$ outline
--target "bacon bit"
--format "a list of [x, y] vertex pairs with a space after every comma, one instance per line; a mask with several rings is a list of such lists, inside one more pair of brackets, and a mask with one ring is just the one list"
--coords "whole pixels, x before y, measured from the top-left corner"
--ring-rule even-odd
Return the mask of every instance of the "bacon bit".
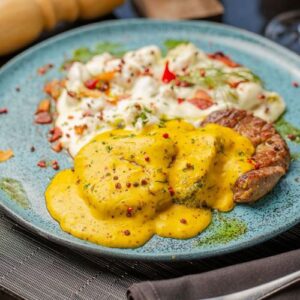
[[50, 99], [42, 99], [44, 100], [40, 101], [37, 107], [37, 109], [35, 113], [36, 114], [38, 114], [42, 112], [50, 112], [51, 107], [51, 103]]
[[299, 83], [295, 81], [293, 82], [292, 83], [293, 87], [298, 88], [299, 87]]
[[35, 152], [35, 150], [36, 150], [34, 146], [31, 146], [30, 150], [31, 152]]
[[133, 208], [132, 207], [128, 207], [127, 210], [126, 216], [129, 217], [131, 217], [133, 212]]
[[44, 160], [42, 160], [38, 162], [37, 165], [38, 167], [42, 168], [46, 168], [47, 166], [46, 161]]
[[130, 235], [130, 231], [129, 230], [125, 230], [123, 231], [124, 235], [129, 236]]
[[169, 70], [169, 63], [167, 60], [165, 67], [162, 78], [162, 80], [164, 83], [168, 83], [176, 78], [176, 75], [172, 72]]
[[149, 162], [150, 161], [150, 157], [146, 156], [148, 157], [145, 157], [145, 161]]
[[51, 147], [52, 150], [58, 153], [62, 151], [63, 148], [61, 143], [57, 143]]
[[247, 160], [248, 162], [249, 163], [255, 168], [253, 169], [259, 169], [260, 167], [260, 166], [253, 158], [250, 158]]
[[67, 94], [71, 97], [73, 98], [77, 98], [77, 94], [73, 91], [71, 91], [67, 90]]
[[44, 88], [44, 92], [48, 94], [50, 96], [55, 100], [57, 100], [61, 93], [62, 89], [64, 86], [65, 81], [64, 80], [58, 81], [59, 80], [54, 80], [45, 84]]
[[214, 103], [212, 99], [208, 93], [203, 90], [198, 90], [196, 93], [195, 98], [189, 99], [188, 102], [189, 102], [197, 107], [202, 110], [204, 110], [212, 106]]
[[14, 156], [14, 153], [12, 149], [7, 149], [9, 150], [0, 150], [0, 163], [3, 162], [7, 161], [8, 160]]
[[263, 100], [267, 97], [263, 94], [260, 94], [256, 97], [260, 100]]
[[7, 114], [8, 113], [8, 109], [6, 108], [0, 108], [0, 114]]
[[39, 70], [37, 71], [39, 75], [44, 75], [48, 70], [49, 72], [49, 69], [53, 68], [53, 64], [47, 64], [43, 66], [37, 69]]
[[164, 137], [162, 138], [168, 139], [169, 138], [169, 134], [168, 133], [164, 133], [162, 136]]
[[59, 170], [60, 166], [59, 167], [58, 161], [54, 160], [53, 162], [52, 160], [52, 168], [55, 170]]
[[178, 98], [177, 100], [178, 104], [180, 104], [184, 102], [185, 100], [182, 98]]
[[52, 123], [52, 117], [49, 112], [41, 112], [37, 114], [35, 118], [35, 123], [38, 124], [48, 124]]
[[49, 134], [53, 135], [48, 139], [50, 143], [54, 142], [61, 138], [62, 136], [62, 132], [60, 128], [59, 127], [55, 127], [51, 129], [50, 128]]
[[172, 187], [168, 187], [168, 191], [169, 191], [171, 197], [175, 195], [175, 192], [173, 188]]
[[199, 72], [201, 77], [205, 77], [206, 73], [205, 69], [200, 69]]
[[232, 88], [236, 88], [242, 83], [248, 82], [248, 80], [239, 80], [241, 81], [232, 82], [228, 82], [229, 86]]
[[183, 218], [181, 220], [180, 218], [180, 223], [185, 224], [187, 224], [187, 220]]
[[82, 116], [85, 117], [93, 117], [94, 115], [93, 111], [89, 110], [84, 112], [83, 112]]
[[287, 137], [292, 141], [296, 140], [297, 136], [293, 134], [288, 134]]
[[152, 76], [153, 75], [149, 68], [145, 68], [141, 74], [141, 75], [148, 76]]
[[76, 134], [78, 135], [82, 135], [83, 133], [88, 127], [85, 123], [84, 125], [75, 125], [74, 128]]
[[223, 63], [229, 67], [235, 68], [240, 66], [241, 65], [235, 62], [228, 56], [221, 52], [214, 52], [216, 53], [208, 54], [206, 55], [211, 59], [217, 60]]
[[126, 187], [129, 188], [131, 187], [131, 183], [126, 183]]

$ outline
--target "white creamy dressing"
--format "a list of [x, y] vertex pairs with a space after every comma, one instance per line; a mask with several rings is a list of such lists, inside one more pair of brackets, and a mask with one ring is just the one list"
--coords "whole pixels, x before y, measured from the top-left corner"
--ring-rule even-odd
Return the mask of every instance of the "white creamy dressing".
[[[213, 111], [231, 107], [245, 109], [251, 111], [257, 116], [268, 121], [275, 121], [285, 109], [284, 101], [277, 93], [266, 91], [260, 82], [254, 79], [250, 70], [241, 66], [232, 68], [220, 61], [210, 58], [203, 52], [192, 44], [182, 44], [171, 50], [163, 58], [160, 49], [156, 46], [147, 46], [134, 51], [128, 52], [122, 58], [117, 58], [108, 53], [94, 56], [86, 65], [75, 61], [68, 72], [66, 86], [57, 101], [57, 107], [58, 117], [56, 121], [56, 126], [61, 128], [63, 135], [61, 141], [64, 148], [68, 149], [71, 155], [75, 156], [79, 149], [95, 136], [101, 132], [120, 127], [131, 130], [139, 130], [145, 125], [160, 123], [168, 119], [181, 118], [197, 126], [203, 118]], [[108, 93], [93, 90], [91, 95], [81, 94], [82, 90], [86, 91], [84, 83], [89, 79], [107, 72], [114, 72], [113, 79], [110, 80]], [[169, 70], [184, 81], [195, 74], [197, 82], [190, 86], [177, 86], [175, 80], [165, 83], [162, 79], [167, 60], [169, 64]], [[204, 110], [187, 101], [193, 99], [199, 90], [205, 91], [213, 101], [213, 105]], [[212, 87], [204, 85], [198, 70], [205, 70], [207, 77], [212, 77], [218, 84]], [[230, 81], [241, 81], [241, 77], [235, 75], [240, 73], [246, 81], [241, 83], [234, 87], [219, 81], [219, 75]], [[74, 129], [79, 126], [84, 127], [83, 133], [79, 133]]]

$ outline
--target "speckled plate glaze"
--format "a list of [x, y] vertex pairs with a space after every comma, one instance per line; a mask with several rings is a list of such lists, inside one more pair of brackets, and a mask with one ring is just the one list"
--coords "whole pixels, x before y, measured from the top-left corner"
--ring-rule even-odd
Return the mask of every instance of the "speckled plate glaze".
[[[50, 39], [26, 51], [15, 58], [0, 70], [0, 107], [6, 107], [10, 110], [8, 114], [0, 116], [0, 149], [12, 148], [16, 154], [14, 158], [0, 165], [0, 178], [6, 177], [13, 178], [21, 182], [30, 202], [30, 206], [26, 208], [12, 200], [7, 193], [0, 190], [0, 203], [5, 212], [21, 224], [41, 236], [70, 248], [96, 254], [135, 259], [162, 260], [183, 259], [187, 260], [223, 254], [254, 245], [270, 238], [286, 230], [300, 221], [300, 186], [297, 178], [300, 174], [300, 161], [293, 161], [289, 172], [269, 195], [254, 205], [239, 205], [231, 212], [214, 218], [214, 224], [199, 236], [186, 240], [179, 240], [154, 237], [142, 247], [135, 249], [111, 249], [80, 240], [62, 231], [57, 223], [52, 219], [47, 210], [44, 199], [44, 190], [55, 173], [52, 168], [42, 169], [35, 166], [40, 159], [58, 160], [62, 169], [70, 167], [73, 163], [66, 153], [57, 154], [50, 150], [47, 138], [48, 126], [38, 126], [33, 124], [33, 116], [38, 102], [45, 96], [42, 91], [44, 83], [50, 79], [64, 76], [59, 69], [65, 58], [71, 56], [72, 50], [82, 46], [90, 47], [101, 41], [119, 42], [128, 50], [150, 44], [162, 45], [166, 39], [187, 39], [208, 52], [223, 51], [233, 57], [233, 59], [249, 67], [263, 79], [267, 88], [278, 92], [285, 97], [288, 108], [285, 117], [296, 126], [300, 127], [300, 89], [292, 87], [291, 81], [300, 81], [300, 58], [287, 50], [263, 38], [248, 32], [222, 25], [206, 22], [170, 22], [135, 20], [105, 22], [73, 30]], [[231, 240], [215, 239], [218, 229], [218, 220], [234, 220], [247, 227], [246, 232]], [[53, 63], [56, 67], [43, 76], [37, 76], [37, 69], [47, 63]], [[291, 152], [300, 152], [300, 147], [290, 143]], [[33, 144], [36, 149], [32, 154], [30, 149]], [[18, 85], [20, 92], [15, 91]]]

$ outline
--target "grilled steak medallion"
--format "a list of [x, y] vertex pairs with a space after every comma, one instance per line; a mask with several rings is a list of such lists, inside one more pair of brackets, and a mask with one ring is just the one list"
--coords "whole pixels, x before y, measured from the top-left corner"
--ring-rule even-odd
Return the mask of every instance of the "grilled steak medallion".
[[250, 139], [256, 149], [252, 159], [255, 168], [252, 170], [240, 176], [233, 187], [234, 201], [243, 203], [256, 201], [272, 190], [272, 189], [283, 175], [285, 175], [289, 167], [290, 159], [290, 154], [286, 143], [276, 130], [272, 124], [265, 121], [244, 110], [232, 109], [225, 109], [227, 110], [217, 111], [212, 113], [202, 122], [202, 126], [209, 123], [215, 123], [235, 130], [242, 135]]

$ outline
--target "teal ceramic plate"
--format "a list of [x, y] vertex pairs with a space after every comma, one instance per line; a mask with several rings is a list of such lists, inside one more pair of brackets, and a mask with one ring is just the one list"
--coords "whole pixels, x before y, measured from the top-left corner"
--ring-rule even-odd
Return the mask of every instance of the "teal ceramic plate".
[[[37, 104], [45, 96], [42, 90], [44, 83], [50, 79], [63, 76], [59, 68], [66, 57], [70, 57], [73, 50], [82, 46], [91, 47], [100, 42], [107, 41], [119, 43], [127, 50], [150, 44], [162, 45], [166, 39], [182, 39], [191, 41], [208, 52], [223, 51], [231, 56], [237, 61], [249, 67], [263, 79], [267, 88], [279, 92], [285, 99], [288, 107], [285, 118], [295, 125], [300, 127], [300, 88], [292, 87], [292, 81], [300, 82], [300, 58], [287, 50], [259, 36], [240, 30], [222, 25], [205, 22], [170, 22], [133, 20], [106, 22], [84, 27], [65, 33], [44, 42], [26, 51], [15, 58], [0, 70], [0, 107], [7, 107], [10, 113], [0, 115], [0, 149], [12, 148], [16, 154], [14, 158], [0, 165], [0, 203], [5, 212], [21, 224], [36, 233], [48, 239], [71, 248], [97, 254], [126, 258], [157, 260], [186, 259], [202, 258], [234, 251], [259, 243], [284, 231], [296, 224], [300, 219], [300, 162], [293, 160], [288, 176], [284, 177], [271, 193], [254, 205], [239, 205], [230, 213], [215, 215], [213, 224], [201, 235], [187, 240], [179, 240], [154, 237], [142, 247], [135, 249], [111, 249], [80, 240], [62, 231], [59, 226], [50, 216], [45, 206], [44, 191], [55, 172], [52, 168], [42, 169], [35, 166], [40, 159], [58, 160], [62, 169], [70, 167], [73, 163], [67, 154], [57, 154], [51, 151], [46, 137], [49, 127], [33, 125], [33, 117]], [[56, 66], [43, 76], [37, 75], [37, 69], [48, 63], [52, 63]], [[300, 147], [290, 143], [291, 151], [295, 153], [300, 152]], [[9, 183], [14, 191], [9, 191], [6, 178], [14, 179]], [[36, 148], [35, 152], [29, 151], [32, 145]], [[23, 196], [25, 192], [29, 202]], [[20, 91], [15, 90], [18, 86]]]

